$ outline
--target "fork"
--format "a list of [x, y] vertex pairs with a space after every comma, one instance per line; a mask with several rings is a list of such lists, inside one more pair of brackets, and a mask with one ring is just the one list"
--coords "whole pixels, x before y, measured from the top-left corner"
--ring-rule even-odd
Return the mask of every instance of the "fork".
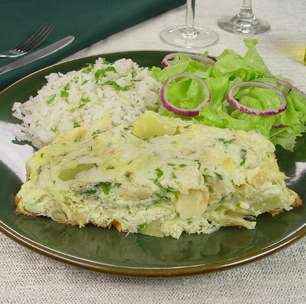
[[24, 55], [40, 45], [47, 37], [52, 30], [52, 27], [48, 25], [43, 25], [35, 32], [23, 41], [20, 43], [14, 48], [6, 51], [0, 52], [0, 58], [16, 58]]

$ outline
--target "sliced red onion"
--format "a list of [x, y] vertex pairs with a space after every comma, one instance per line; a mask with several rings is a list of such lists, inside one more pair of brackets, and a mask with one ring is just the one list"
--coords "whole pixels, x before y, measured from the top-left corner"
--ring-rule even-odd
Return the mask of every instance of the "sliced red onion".
[[288, 127], [288, 125], [282, 124], [276, 124], [271, 127], [276, 128], [283, 128]]
[[[227, 100], [230, 106], [240, 111], [241, 112], [253, 115], [269, 116], [278, 114], [286, 110], [288, 105], [287, 101], [283, 93], [278, 89], [275, 86], [265, 83], [253, 81], [254, 82], [242, 82], [234, 84], [230, 89], [227, 96]], [[274, 109], [268, 109], [262, 110], [251, 108], [242, 104], [234, 97], [237, 92], [241, 87], [258, 87], [272, 90], [273, 91], [277, 94], [280, 99], [282, 103], [278, 108]]]
[[259, 79], [254, 80], [256, 81], [263, 82], [267, 83], [266, 82], [274, 83], [275, 82], [280, 84], [284, 86], [284, 88], [282, 91], [285, 93], [283, 94], [288, 94], [289, 92], [294, 91], [300, 95], [304, 98], [306, 99], [306, 94], [302, 91], [300, 90], [296, 87], [292, 85], [289, 81], [281, 79], [269, 78], [261, 78]]
[[300, 95], [305, 99], [306, 99], [306, 94], [302, 91], [296, 87], [294, 85], [293, 87], [292, 85], [291, 90], [294, 91]]
[[172, 64], [172, 61], [178, 56], [186, 55], [193, 59], [205, 64], [209, 64], [212, 65], [217, 61], [212, 57], [208, 56], [208, 57], [198, 54], [190, 53], [169, 53], [163, 58], [162, 63], [161, 61], [162, 66], [166, 67]]
[[[187, 116], [191, 117], [199, 115], [200, 110], [202, 109], [209, 100], [210, 98], [210, 92], [208, 87], [206, 83], [202, 79], [195, 75], [191, 73], [180, 73], [171, 77], [165, 82], [160, 91], [160, 95], [161, 101], [163, 105], [167, 110], [172, 112], [178, 115]], [[167, 95], [169, 85], [175, 80], [180, 78], [184, 78], [193, 79], [199, 82], [202, 87], [204, 91], [205, 96], [203, 100], [199, 103], [197, 107], [191, 109], [181, 108], [177, 107], [171, 103], [172, 102], [168, 100]]]

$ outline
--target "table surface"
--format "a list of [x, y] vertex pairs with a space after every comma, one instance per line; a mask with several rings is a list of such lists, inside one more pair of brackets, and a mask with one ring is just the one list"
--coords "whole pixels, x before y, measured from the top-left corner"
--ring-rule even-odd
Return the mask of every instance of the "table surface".
[[[245, 303], [301, 304], [306, 303], [306, 238], [270, 256], [252, 263], [221, 272], [178, 278], [141, 278], [125, 277], [93, 272], [65, 264], [46, 257], [25, 248], [0, 233], [0, 303], [86, 303], [134, 303], [212, 303], [216, 304]], [[259, 43], [258, 47], [268, 65], [274, 73], [285, 75], [293, 81], [306, 92], [306, 67], [302, 65], [303, 52], [306, 46], [306, 26], [305, 22], [306, 8], [305, 0], [288, 1], [284, 0], [258, 0], [254, 2], [256, 15], [269, 20], [272, 28], [270, 32], [257, 36]], [[184, 23], [184, 7], [181, 7], [112, 36], [77, 53], [67, 59], [117, 51], [136, 50], [171, 50], [175, 49], [164, 44], [159, 40], [158, 33], [167, 26]], [[243, 52], [242, 36], [223, 32], [216, 25], [217, 19], [223, 15], [234, 14], [240, 5], [241, 0], [197, 0], [197, 24], [211, 28], [219, 33], [219, 42], [206, 49], [212, 54], [218, 54], [227, 47]]]

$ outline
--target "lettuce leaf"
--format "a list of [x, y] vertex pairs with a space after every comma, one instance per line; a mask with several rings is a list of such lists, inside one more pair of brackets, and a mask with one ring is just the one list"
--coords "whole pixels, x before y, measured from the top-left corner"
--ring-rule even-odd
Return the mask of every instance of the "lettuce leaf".
[[[242, 113], [230, 107], [226, 100], [227, 93], [231, 85], [235, 82], [246, 81], [250, 81], [262, 78], [277, 78], [271, 73], [256, 49], [257, 40], [253, 39], [245, 39], [244, 42], [247, 49], [245, 54], [241, 55], [234, 51], [229, 49], [224, 50], [217, 58], [217, 62], [213, 66], [195, 61], [189, 57], [183, 55], [176, 58], [171, 66], [162, 69], [155, 67], [152, 68], [152, 75], [163, 84], [170, 77], [179, 73], [188, 72], [192, 73], [205, 80], [210, 90], [211, 96], [209, 103], [205, 106], [197, 117], [193, 118], [195, 122], [217, 127], [239, 129], [247, 131], [254, 130], [262, 134], [269, 139], [276, 145], [281, 145], [284, 149], [293, 150], [296, 141], [296, 137], [300, 136], [305, 131], [306, 115], [306, 99], [295, 91], [291, 91], [287, 96], [288, 106], [287, 110], [277, 115], [269, 116], [259, 116]], [[202, 88], [196, 80], [186, 79], [180, 79], [170, 84], [167, 97], [177, 106], [184, 108], [194, 108], [204, 97]], [[235, 96], [240, 102], [250, 107], [259, 109], [276, 108], [280, 105], [280, 100], [273, 91], [261, 88], [253, 87], [241, 89]], [[161, 113], [170, 116], [177, 116], [162, 108]], [[275, 128], [275, 126], [284, 126], [280, 128]]]
[[167, 94], [167, 98], [175, 105], [181, 108], [191, 109], [197, 106], [201, 100], [203, 100], [205, 94], [203, 89], [199, 82], [190, 79], [183, 78], [176, 81], [170, 86]]

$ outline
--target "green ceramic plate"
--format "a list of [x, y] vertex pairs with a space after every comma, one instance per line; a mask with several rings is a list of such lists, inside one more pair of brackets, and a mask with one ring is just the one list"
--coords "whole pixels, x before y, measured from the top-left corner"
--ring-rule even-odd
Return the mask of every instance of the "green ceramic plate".
[[[260, 216], [255, 230], [250, 230], [234, 228], [226, 228], [210, 235], [184, 235], [178, 240], [167, 238], [157, 238], [134, 234], [125, 235], [114, 230], [103, 230], [90, 225], [82, 229], [52, 222], [46, 218], [33, 218], [16, 215], [14, 209], [14, 196], [22, 184], [10, 169], [0, 162], [0, 227], [5, 233], [21, 243], [43, 253], [66, 262], [86, 267], [94, 270], [133, 275], [158, 275], [162, 276], [188, 274], [217, 270], [251, 261], [268, 254], [290, 243], [306, 234], [306, 210], [305, 206], [280, 215], [274, 218], [268, 215]], [[45, 83], [44, 76], [52, 72], [65, 72], [81, 68], [85, 63], [92, 62], [98, 57], [89, 57], [52, 66], [31, 75], [15, 83], [0, 94], [0, 121], [15, 122], [11, 115], [11, 107], [14, 101], [25, 101]], [[299, 138], [295, 152], [291, 153], [281, 150], [276, 151], [279, 165], [289, 178], [288, 185], [306, 201], [306, 136]], [[166, 52], [152, 51], [139, 51], [102, 55], [111, 61], [124, 57], [133, 59], [143, 66], [158, 65]]]

